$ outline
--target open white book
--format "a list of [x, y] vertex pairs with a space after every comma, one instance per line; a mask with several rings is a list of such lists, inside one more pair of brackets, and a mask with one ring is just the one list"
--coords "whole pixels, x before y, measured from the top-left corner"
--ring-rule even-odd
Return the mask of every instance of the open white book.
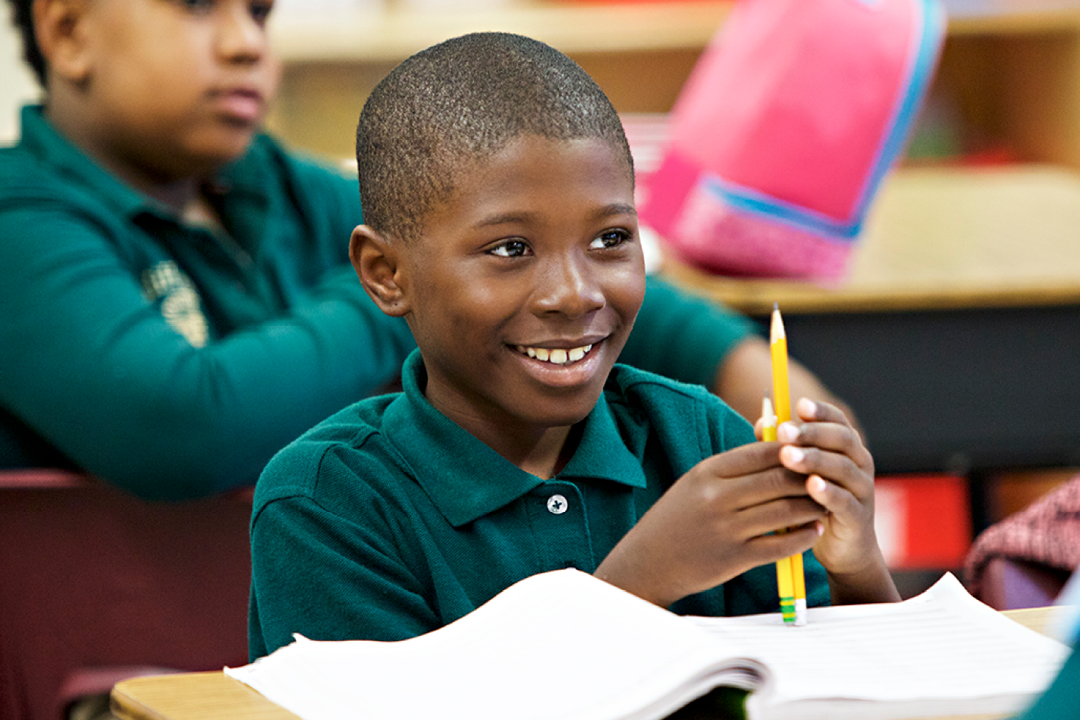
[[683, 618], [574, 569], [536, 575], [512, 586], [469, 615], [427, 635], [399, 642], [350, 641], [320, 642], [297, 637], [295, 642], [252, 664], [224, 671], [305, 720], [461, 717], [477, 720], [534, 719], [599, 720], [662, 718], [717, 686], [750, 689], [746, 705], [749, 718], [888, 719], [1016, 712], [1047, 686], [1067, 655], [1066, 646], [1020, 625], [972, 598], [952, 575], [946, 575], [926, 593], [901, 603], [811, 609], [805, 627], [784, 626], [779, 613], [738, 618]]

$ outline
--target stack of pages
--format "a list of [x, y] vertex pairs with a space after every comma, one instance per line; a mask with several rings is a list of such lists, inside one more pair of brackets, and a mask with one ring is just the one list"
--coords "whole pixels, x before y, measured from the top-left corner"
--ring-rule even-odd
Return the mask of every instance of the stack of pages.
[[805, 627], [784, 626], [779, 613], [736, 618], [690, 618], [677, 616], [574, 569], [536, 575], [512, 586], [471, 614], [430, 634], [399, 642], [318, 642], [302, 638], [253, 664], [224, 671], [305, 720], [466, 717], [472, 720], [539, 719], [613, 720], [662, 718], [715, 687], [734, 687], [750, 691], [745, 707], [749, 718], [868, 720], [1016, 712], [1048, 685], [1069, 652], [1063, 644], [1027, 629], [972, 598], [951, 574], [921, 595], [900, 603], [811, 609]]

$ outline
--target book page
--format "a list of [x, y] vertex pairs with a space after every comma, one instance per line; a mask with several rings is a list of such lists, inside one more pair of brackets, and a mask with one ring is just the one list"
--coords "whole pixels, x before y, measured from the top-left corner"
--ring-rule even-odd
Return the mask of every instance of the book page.
[[902, 603], [811, 609], [805, 627], [784, 626], [779, 613], [737, 618], [682, 618], [579, 571], [565, 570], [533, 576], [515, 584], [471, 614], [427, 635], [398, 642], [320, 642], [301, 639], [250, 665], [225, 671], [305, 720], [329, 720], [464, 716], [477, 720], [656, 720], [720, 684], [754, 690], [746, 703], [752, 718], [882, 719], [985, 712], [1009, 713], [1047, 686], [1068, 652], [1064, 645], [1025, 628], [973, 599], [950, 574], [925, 594]]
[[[935, 715], [952, 706], [967, 713], [980, 707], [975, 701], [985, 698], [986, 712], [1013, 712], [1033, 693], [1047, 686], [1066, 658], [1066, 646], [1022, 626], [972, 598], [953, 575], [948, 574], [925, 594], [901, 603], [810, 609], [807, 625], [800, 627], [783, 626], [778, 614], [740, 618], [694, 618], [695, 623], [716, 635], [718, 641], [752, 648], [752, 654], [771, 669], [776, 685], [749, 703], [752, 708], [795, 701], [849, 699], [872, 702], [890, 702], [907, 713], [918, 713], [920, 706]], [[865, 718], [896, 715], [863, 707], [856, 714]], [[820, 717], [841, 718], [835, 707]], [[791, 712], [777, 714], [793, 718]]]
[[[731, 649], [684, 619], [577, 570], [562, 570], [530, 577], [508, 588], [478, 610], [436, 631], [401, 642], [319, 642], [302, 639], [248, 666], [225, 671], [306, 720], [467, 717], [471, 720], [530, 720], [620, 718], [661, 718], [712, 688], [711, 671], [726, 660]], [[750, 663], [733, 678], [733, 685], [754, 686], [761, 683], [761, 669]]]

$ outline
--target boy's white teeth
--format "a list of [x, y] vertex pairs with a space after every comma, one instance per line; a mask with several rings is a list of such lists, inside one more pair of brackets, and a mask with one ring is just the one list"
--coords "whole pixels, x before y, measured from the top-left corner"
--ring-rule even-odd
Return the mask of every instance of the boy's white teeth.
[[518, 351], [529, 356], [542, 361], [560, 365], [581, 360], [591, 349], [593, 345], [589, 345], [573, 348], [568, 350], [564, 349], [555, 349], [551, 350], [544, 348], [535, 347], [517, 346]]

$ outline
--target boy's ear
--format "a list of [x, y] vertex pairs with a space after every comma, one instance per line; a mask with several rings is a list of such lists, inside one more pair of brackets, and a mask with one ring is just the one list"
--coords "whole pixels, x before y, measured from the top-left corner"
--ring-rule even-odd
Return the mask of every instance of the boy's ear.
[[385, 314], [397, 317], [403, 316], [408, 312], [407, 291], [407, 275], [400, 257], [398, 244], [390, 242], [386, 237], [367, 225], [359, 225], [353, 231], [350, 243], [350, 259], [362, 285], [368, 294]]
[[87, 7], [87, 0], [33, 0], [33, 20], [36, 39], [50, 72], [75, 84], [82, 84], [89, 78], [91, 67], [90, 55], [84, 31], [84, 17]]

